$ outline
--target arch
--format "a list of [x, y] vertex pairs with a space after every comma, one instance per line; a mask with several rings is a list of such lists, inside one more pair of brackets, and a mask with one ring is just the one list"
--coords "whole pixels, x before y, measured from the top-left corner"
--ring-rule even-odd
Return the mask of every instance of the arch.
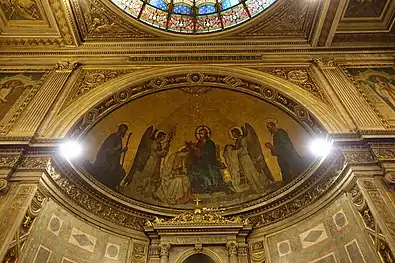
[[253, 82], [268, 86], [301, 104], [305, 109], [311, 113], [328, 133], [338, 133], [348, 131], [347, 126], [338, 119], [340, 119], [333, 109], [318, 99], [312, 94], [298, 86], [273, 75], [251, 69], [241, 68], [235, 68], [219, 66], [189, 66], [187, 69], [182, 66], [174, 66], [169, 71], [169, 68], [151, 69], [128, 74], [122, 76], [97, 87], [85, 95], [79, 98], [56, 116], [51, 122], [48, 129], [40, 136], [44, 137], [61, 138], [65, 136], [78, 120], [93, 107], [101, 102], [115, 93], [127, 88], [132, 87], [144, 82], [161, 79], [161, 77], [172, 75], [192, 73], [209, 73], [218, 74], [224, 76], [232, 76], [239, 79]]
[[[202, 249], [199, 253], [205, 254], [206, 255], [212, 259], [217, 263], [223, 263], [223, 261], [218, 254], [213, 251], [213, 250], [206, 248], [202, 248]], [[199, 254], [198, 253], [195, 248], [190, 248], [182, 253], [176, 260], [175, 263], [184, 263], [185, 260], [192, 255], [197, 254]]]

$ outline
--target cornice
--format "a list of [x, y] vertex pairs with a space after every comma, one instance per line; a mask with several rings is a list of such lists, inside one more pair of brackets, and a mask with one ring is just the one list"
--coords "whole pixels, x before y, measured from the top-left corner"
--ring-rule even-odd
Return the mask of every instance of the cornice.
[[71, 49], [62, 49], [42, 50], [38, 49], [32, 50], [8, 49], [2, 49], [0, 52], [1, 55], [0, 62], [2, 58], [20, 56], [38, 57], [73, 56], [79, 60], [80, 57], [88, 57], [92, 59], [96, 56], [104, 57], [126, 56], [126, 59], [130, 61], [129, 57], [133, 56], [133, 59], [141, 62], [148, 61], [172, 61], [168, 57], [185, 57], [176, 59], [182, 61], [193, 61], [190, 57], [199, 55], [202, 58], [207, 57], [207, 61], [215, 61], [214, 57], [228, 56], [237, 56], [236, 54], [253, 56], [262, 55], [262, 61], [264, 61], [264, 55], [271, 55], [282, 54], [291, 55], [296, 54], [309, 56], [353, 54], [357, 53], [364, 54], [368, 53], [379, 54], [389, 54], [394, 57], [395, 51], [395, 47], [391, 46], [373, 47], [334, 47], [328, 48], [322, 47], [295, 47], [291, 48], [273, 47], [269, 47], [261, 43], [252, 42], [250, 43], [227, 43], [222, 46], [208, 43], [172, 44], [159, 43], [142, 45], [143, 44], [117, 44], [119, 45], [104, 44], [95, 48], [91, 47]]

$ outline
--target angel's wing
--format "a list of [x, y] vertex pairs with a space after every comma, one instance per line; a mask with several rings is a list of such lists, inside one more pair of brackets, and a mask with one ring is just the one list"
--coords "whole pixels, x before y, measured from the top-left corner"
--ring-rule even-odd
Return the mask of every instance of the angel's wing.
[[274, 181], [274, 179], [266, 163], [261, 147], [259, 140], [253, 128], [250, 124], [246, 123], [245, 126], [246, 133], [245, 134], [247, 142], [247, 147], [251, 160], [252, 160], [257, 171], [264, 173], [270, 180]]
[[143, 171], [143, 170], [151, 152], [151, 146], [153, 141], [152, 137], [154, 128], [155, 127], [151, 126], [146, 129], [146, 130], [143, 135], [137, 150], [132, 167], [125, 179], [125, 182], [129, 184], [131, 181], [132, 183], [133, 175], [138, 171]]

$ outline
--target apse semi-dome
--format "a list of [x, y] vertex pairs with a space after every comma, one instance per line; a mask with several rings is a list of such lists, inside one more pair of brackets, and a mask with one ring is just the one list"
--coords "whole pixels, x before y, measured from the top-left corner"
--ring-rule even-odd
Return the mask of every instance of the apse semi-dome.
[[249, 20], [261, 13], [278, 0], [110, 0], [116, 5], [132, 17], [157, 28], [167, 31], [190, 34], [197, 34], [215, 32], [233, 27]]

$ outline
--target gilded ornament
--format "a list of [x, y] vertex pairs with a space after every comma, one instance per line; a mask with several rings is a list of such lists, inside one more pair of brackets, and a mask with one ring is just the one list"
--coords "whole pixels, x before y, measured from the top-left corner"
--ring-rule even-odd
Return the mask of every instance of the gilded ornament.
[[3, 168], [13, 168], [16, 164], [18, 161], [20, 157], [20, 155], [0, 155], [0, 167]]
[[165, 243], [167, 244], [160, 244], [160, 255], [166, 257], [170, 256], [169, 255], [170, 250], [171, 246], [169, 243]]
[[21, 163], [19, 164], [18, 169], [32, 169], [36, 170], [39, 169], [43, 169], [41, 170], [47, 169], [50, 158], [49, 156], [42, 156], [38, 157], [34, 156], [30, 156], [26, 157], [23, 157]]
[[368, 163], [375, 162], [375, 159], [371, 152], [367, 151], [344, 151], [343, 154], [345, 158], [346, 162], [353, 163]]
[[391, 184], [395, 184], [395, 172], [393, 171], [391, 171], [384, 174], [386, 175], [384, 177], [387, 182]]
[[79, 64], [79, 62], [77, 61], [58, 61], [56, 65], [56, 71], [61, 72], [70, 72], [74, 70]]
[[334, 58], [313, 58], [313, 63], [317, 65], [318, 67], [323, 68], [335, 68], [336, 66], [336, 64]]
[[305, 83], [309, 78], [307, 71], [305, 70], [297, 69], [299, 70], [293, 70], [289, 71], [287, 75], [289, 79], [290, 80], [294, 82]]
[[230, 241], [232, 242], [227, 242], [226, 244], [226, 248], [228, 252], [229, 255], [232, 255], [237, 254], [237, 250], [238, 246], [236, 242], [234, 242]]
[[393, 148], [374, 148], [372, 150], [375, 156], [380, 160], [391, 160], [395, 159], [395, 149]]
[[0, 178], [0, 191], [1, 191], [7, 188], [8, 182], [8, 180], [4, 178]]

